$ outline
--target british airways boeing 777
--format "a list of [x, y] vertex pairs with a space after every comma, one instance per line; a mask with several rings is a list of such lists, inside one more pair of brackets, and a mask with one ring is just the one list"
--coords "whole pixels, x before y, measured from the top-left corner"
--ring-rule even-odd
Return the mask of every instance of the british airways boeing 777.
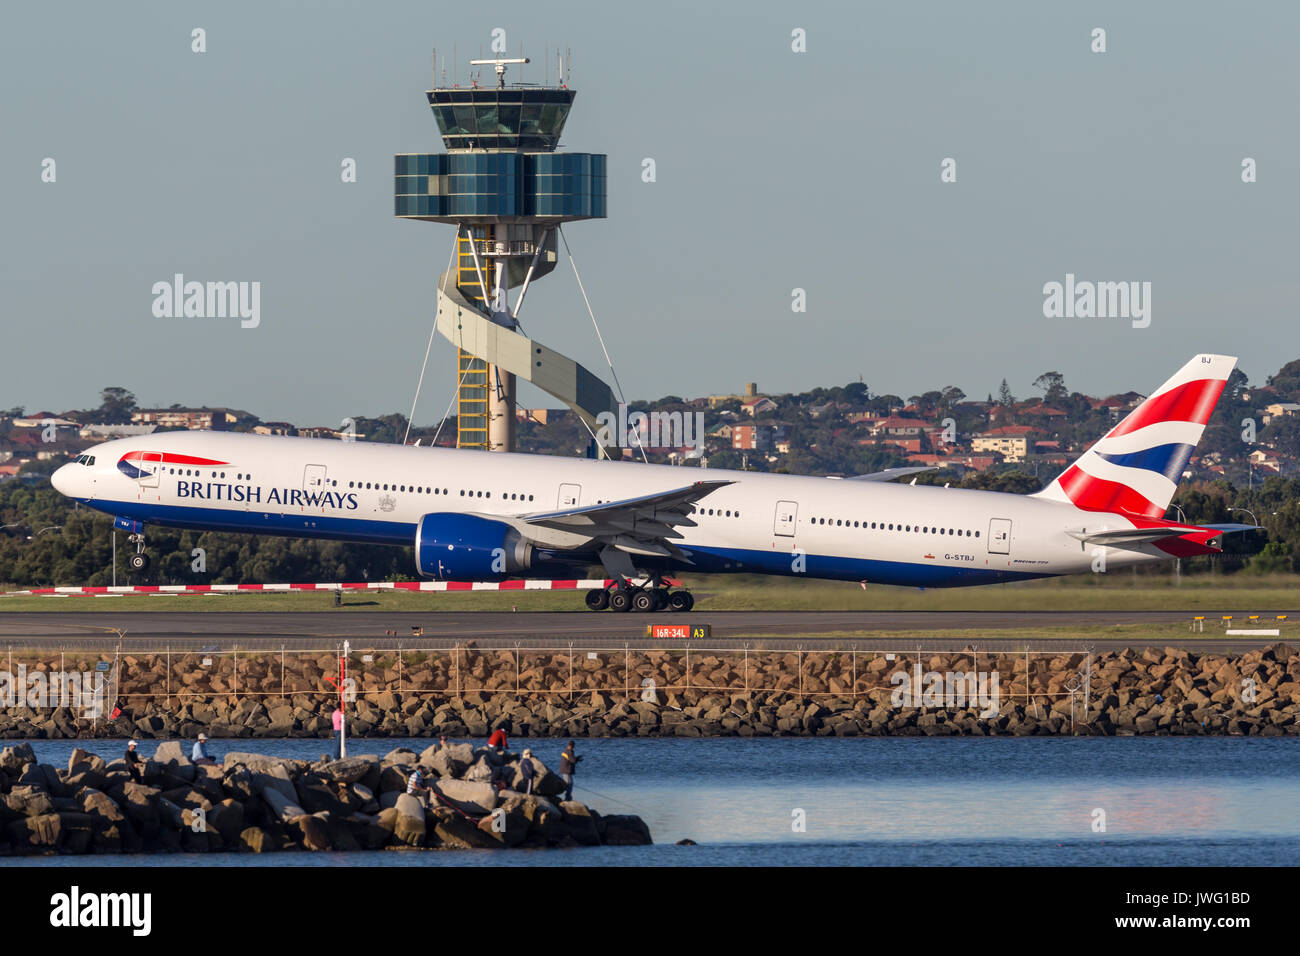
[[633, 463], [215, 432], [168, 433], [103, 442], [55, 472], [52, 483], [61, 493], [115, 517], [117, 525], [138, 535], [132, 567], [148, 567], [142, 536], [146, 525], [414, 546], [417, 570], [427, 577], [458, 582], [553, 576], [600, 563], [615, 584], [586, 594], [591, 609], [689, 610], [694, 603], [689, 591], [665, 587], [664, 576], [675, 571], [777, 574], [926, 587], [965, 586], [1085, 572], [1101, 557], [1108, 568], [1221, 551], [1222, 535], [1245, 525], [1195, 526], [1164, 519], [1176, 486], [1237, 360], [1229, 356], [1197, 355], [1043, 490], [1029, 496], [887, 482], [897, 471], [846, 480], [714, 470], [699, 472], [701, 480], [685, 482], [682, 468]]

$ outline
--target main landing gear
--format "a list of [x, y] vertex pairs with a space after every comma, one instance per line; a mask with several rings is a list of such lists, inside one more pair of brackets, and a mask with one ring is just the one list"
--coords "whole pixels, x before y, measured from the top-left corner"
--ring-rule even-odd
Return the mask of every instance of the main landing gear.
[[635, 611], [645, 613], [667, 610], [686, 612], [693, 608], [694, 598], [688, 590], [680, 589], [671, 591], [659, 581], [643, 587], [632, 586], [623, 581], [609, 588], [595, 588], [586, 593], [586, 605], [590, 610], [599, 611], [607, 609], [617, 612]]

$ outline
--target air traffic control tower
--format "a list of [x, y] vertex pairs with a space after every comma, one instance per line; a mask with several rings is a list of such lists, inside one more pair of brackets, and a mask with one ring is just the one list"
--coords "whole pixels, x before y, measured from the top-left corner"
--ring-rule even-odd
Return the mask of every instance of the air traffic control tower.
[[554, 87], [505, 82], [507, 66], [529, 62], [527, 58], [472, 60], [471, 65], [495, 67], [496, 86], [436, 88], [426, 93], [447, 152], [395, 155], [395, 215], [400, 218], [452, 224], [457, 228], [451, 269], [438, 278], [435, 327], [457, 348], [457, 447], [505, 451], [515, 449], [516, 378], [523, 378], [565, 403], [598, 435], [597, 414], [618, 408], [608, 385], [579, 364], [524, 335], [517, 318], [531, 283], [553, 271], [558, 259], [557, 231], [564, 222], [606, 217], [606, 155], [555, 151], [576, 93], [563, 82]]

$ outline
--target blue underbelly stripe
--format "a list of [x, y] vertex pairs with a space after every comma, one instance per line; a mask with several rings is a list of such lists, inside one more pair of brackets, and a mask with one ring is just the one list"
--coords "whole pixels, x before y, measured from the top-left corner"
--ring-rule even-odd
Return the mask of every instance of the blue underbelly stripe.
[[[865, 558], [807, 554], [803, 572], [793, 571], [791, 552], [691, 546], [691, 564], [672, 564], [671, 570], [717, 573], [757, 573], [916, 587], [957, 587], [1055, 576], [1050, 572], [1035, 573], [1002, 569], [926, 564]], [[410, 546], [414, 545], [415, 524], [352, 517], [232, 510], [140, 502], [82, 501], [96, 510], [150, 524], [198, 530], [329, 539], [352, 542]]]

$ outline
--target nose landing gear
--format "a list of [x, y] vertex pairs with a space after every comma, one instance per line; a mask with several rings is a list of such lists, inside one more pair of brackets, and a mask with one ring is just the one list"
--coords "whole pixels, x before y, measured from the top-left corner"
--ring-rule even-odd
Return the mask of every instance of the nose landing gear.
[[151, 559], [144, 549], [145, 544], [143, 532], [128, 535], [128, 541], [136, 544], [136, 552], [128, 557], [127, 562], [129, 567], [136, 572], [144, 572], [150, 567]]

